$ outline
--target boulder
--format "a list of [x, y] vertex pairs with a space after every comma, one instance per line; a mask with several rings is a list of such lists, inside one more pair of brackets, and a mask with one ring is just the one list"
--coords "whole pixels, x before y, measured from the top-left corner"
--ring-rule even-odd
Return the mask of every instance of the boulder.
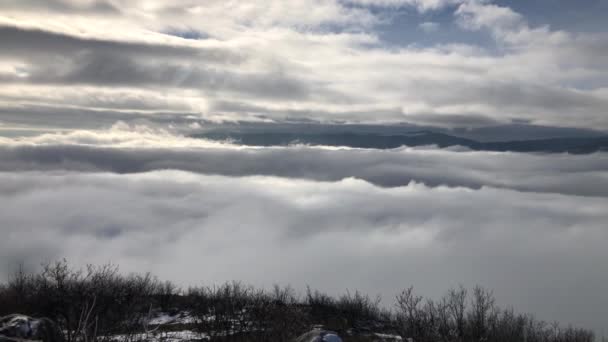
[[336, 332], [320, 329], [314, 329], [298, 337], [294, 342], [343, 342]]
[[62, 334], [54, 322], [47, 318], [34, 318], [24, 315], [16, 314], [0, 317], [0, 342], [8, 342], [28, 340], [33, 341], [33, 340], [47, 342], [63, 342]]

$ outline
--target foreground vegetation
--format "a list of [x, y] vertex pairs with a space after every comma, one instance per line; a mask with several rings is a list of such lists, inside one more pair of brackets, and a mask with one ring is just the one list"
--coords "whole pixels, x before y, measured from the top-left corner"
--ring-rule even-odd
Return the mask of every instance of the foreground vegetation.
[[[496, 305], [492, 292], [479, 287], [469, 290], [462, 287], [450, 290], [439, 300], [424, 299], [409, 288], [396, 296], [394, 306], [388, 309], [382, 307], [379, 299], [356, 292], [334, 297], [309, 289], [303, 294], [297, 294], [292, 288], [275, 286], [272, 290], [264, 290], [234, 282], [218, 286], [205, 286], [182, 289], [167, 281], [160, 281], [149, 274], [122, 275], [114, 265], [89, 266], [82, 270], [72, 268], [64, 261], [45, 265], [38, 273], [27, 273], [20, 269], [5, 283], [0, 285], [0, 315], [19, 313], [40, 317], [47, 317], [57, 322], [68, 342], [109, 341], [119, 338], [124, 341], [148, 340], [150, 336], [173, 330], [190, 330], [212, 341], [288, 341], [318, 324], [336, 331], [347, 341], [370, 341], [373, 333], [395, 334], [421, 342], [481, 341], [496, 342], [591, 342], [594, 338], [590, 331], [546, 323], [526, 314], [517, 314], [511, 309], [502, 309]], [[186, 313], [190, 319], [176, 324], [150, 324], [151, 319], [157, 312], [170, 313]]]

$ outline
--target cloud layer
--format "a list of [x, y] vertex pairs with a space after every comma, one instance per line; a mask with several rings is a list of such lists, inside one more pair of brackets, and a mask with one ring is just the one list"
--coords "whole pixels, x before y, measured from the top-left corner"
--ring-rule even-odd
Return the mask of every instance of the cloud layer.
[[431, 147], [384, 150], [298, 146], [265, 148], [248, 147], [180, 136], [164, 130], [157, 130], [142, 126], [128, 126], [121, 123], [106, 131], [91, 131], [83, 130], [57, 134], [44, 134], [27, 138], [3, 138], [0, 147], [0, 171], [35, 171], [39, 170], [96, 171], [120, 173], [133, 173], [169, 169], [188, 171], [198, 173], [237, 176], [263, 175], [324, 181], [336, 181], [351, 177], [359, 178], [383, 187], [404, 186], [413, 181], [432, 186], [466, 187], [476, 189], [486, 186], [532, 192], [542, 192], [582, 196], [608, 197], [608, 153], [597, 153], [586, 155], [501, 153], [453, 149], [443, 150]]
[[0, 224], [3, 228], [0, 250], [4, 273], [12, 260], [35, 264], [42, 260], [65, 257], [78, 262], [119, 262], [125, 271], [148, 271], [187, 284], [237, 279], [265, 286], [278, 282], [302, 287], [306, 284], [334, 292], [347, 288], [382, 294], [388, 300], [401, 287], [413, 284], [429, 295], [438, 295], [449, 285], [478, 283], [494, 289], [504, 302], [547, 318], [599, 328], [604, 317], [600, 314], [607, 304], [605, 293], [607, 252], [605, 248], [608, 199], [601, 198], [529, 193], [498, 189], [430, 188], [417, 184], [388, 189], [350, 178], [335, 182], [319, 182], [260, 176], [240, 177], [210, 176], [174, 171], [154, 171], [130, 175], [60, 172], [0, 173]]
[[[330, 291], [357, 288], [382, 295], [388, 300], [400, 288], [412, 283], [433, 297], [450, 285], [479, 283], [496, 290], [506, 304], [553, 319], [598, 329], [602, 324], [601, 310], [607, 303], [602, 289], [606, 281], [605, 250], [608, 197], [608, 155], [531, 154], [445, 150], [428, 147], [385, 150], [299, 146], [279, 147], [250, 147], [183, 137], [168, 131], [120, 123], [105, 131], [76, 130], [64, 133], [50, 133], [29, 137], [3, 138], [0, 142], [0, 224], [4, 238], [0, 244], [0, 258], [6, 261], [0, 271], [5, 277], [17, 261], [32, 265], [63, 256], [82, 263], [116, 261], [127, 271], [151, 271], [184, 284], [238, 279], [264, 286], [276, 282], [315, 286]], [[572, 291], [585, 291], [585, 296], [573, 295]]]

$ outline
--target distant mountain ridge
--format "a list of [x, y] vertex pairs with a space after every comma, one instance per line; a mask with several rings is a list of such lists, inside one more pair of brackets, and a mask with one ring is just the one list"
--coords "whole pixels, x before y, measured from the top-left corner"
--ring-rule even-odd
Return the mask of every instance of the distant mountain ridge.
[[285, 146], [295, 144], [304, 144], [316, 146], [343, 146], [356, 148], [391, 149], [406, 146], [412, 147], [430, 145], [435, 145], [441, 148], [456, 146], [462, 146], [472, 150], [483, 151], [541, 152], [550, 153], [564, 153], [583, 154], [604, 151], [608, 151], [608, 136], [594, 137], [574, 137], [492, 142], [480, 142], [475, 140], [427, 130], [418, 130], [396, 134], [390, 134], [351, 132], [304, 133], [296, 132], [225, 132], [219, 131], [194, 134], [193, 137], [215, 140], [232, 140], [247, 146]]

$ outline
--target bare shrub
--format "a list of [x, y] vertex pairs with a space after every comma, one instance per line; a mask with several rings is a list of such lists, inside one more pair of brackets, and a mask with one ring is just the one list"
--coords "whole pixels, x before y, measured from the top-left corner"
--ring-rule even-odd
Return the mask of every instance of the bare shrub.
[[[237, 282], [231, 282], [216, 286], [193, 287], [183, 292], [172, 282], [161, 282], [149, 274], [121, 274], [116, 265], [88, 266], [82, 269], [71, 268], [66, 260], [44, 265], [38, 273], [28, 273], [20, 266], [6, 283], [0, 283], [0, 315], [20, 313], [36, 317], [47, 317], [56, 322], [68, 342], [110, 341], [120, 335], [120, 340], [132, 342], [147, 340], [152, 334], [165, 334], [172, 329], [194, 329], [216, 341], [288, 341], [318, 325], [337, 331], [348, 340], [372, 340], [374, 332], [397, 332], [406, 339], [411, 338], [418, 342], [510, 342], [515, 341], [538, 342], [592, 342], [594, 337], [591, 331], [545, 323], [529, 315], [516, 314], [513, 309], [502, 309], [497, 306], [492, 292], [477, 286], [470, 292], [462, 286], [449, 290], [440, 300], [434, 301], [415, 294], [413, 287], [409, 287], [396, 296], [394, 311], [384, 310], [379, 297], [372, 298], [357, 291], [335, 297], [307, 288], [305, 295], [300, 297], [290, 286], [275, 286], [270, 290], [259, 289]], [[187, 312], [193, 316], [195, 322], [176, 326], [150, 325], [150, 320], [157, 311]]]

